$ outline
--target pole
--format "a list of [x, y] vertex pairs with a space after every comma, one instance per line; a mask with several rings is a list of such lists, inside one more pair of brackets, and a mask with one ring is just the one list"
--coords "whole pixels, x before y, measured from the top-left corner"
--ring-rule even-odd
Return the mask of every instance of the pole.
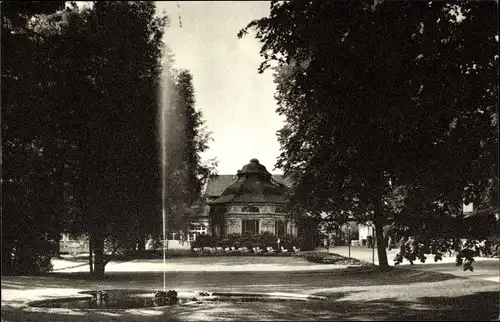
[[350, 226], [348, 229], [348, 244], [349, 260], [351, 257], [351, 241], [350, 230]]
[[163, 253], [163, 290], [165, 293], [166, 289], [166, 268], [165, 270], [166, 262], [166, 254], [165, 243], [167, 238], [166, 235], [166, 226], [165, 209], [163, 209], [163, 225], [162, 230], [163, 228], [163, 241], [162, 245]]
[[[374, 264], [374, 257], [375, 249], [374, 245], [375, 245], [372, 241], [372, 264]], [[375, 240], [374, 237], [374, 229], [372, 225], [372, 238], [373, 242]]]

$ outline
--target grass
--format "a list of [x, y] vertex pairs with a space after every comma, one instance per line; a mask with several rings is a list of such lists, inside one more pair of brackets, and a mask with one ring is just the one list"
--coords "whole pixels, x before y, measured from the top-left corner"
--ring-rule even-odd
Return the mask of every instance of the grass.
[[[110, 310], [106, 311], [86, 310], [26, 310], [23, 303], [28, 300], [69, 296], [81, 290], [137, 288], [158, 290], [162, 284], [162, 272], [124, 272], [108, 274], [104, 281], [88, 280], [88, 273], [52, 273], [46, 276], [34, 277], [2, 277], [2, 319], [7, 321], [167, 321], [275, 320], [491, 320], [498, 317], [499, 299], [498, 284], [440, 273], [393, 267], [383, 271], [375, 266], [365, 266], [359, 269], [342, 269], [323, 271], [230, 272], [206, 271], [181, 272], [171, 271], [166, 273], [168, 289], [183, 290], [202, 290], [226, 292], [289, 292], [327, 296], [328, 300], [319, 302], [239, 303], [224, 303], [194, 307], [173, 307], [144, 310]], [[342, 260], [343, 256], [310, 252], [302, 255]], [[237, 260], [252, 262], [252, 258], [245, 257]], [[264, 262], [266, 258], [253, 258]], [[234, 258], [226, 258], [230, 263]], [[278, 257], [271, 261], [279, 261]]]
[[[327, 296], [327, 301], [297, 302], [284, 302], [224, 303], [195, 307], [167, 307], [160, 309], [128, 310], [110, 310], [106, 311], [61, 309], [32, 311], [8, 306], [12, 301], [2, 299], [2, 318], [6, 321], [68, 321], [166, 321], [277, 320], [479, 320], [491, 320], [498, 315], [498, 286], [480, 281], [474, 281], [449, 275], [393, 268], [389, 271], [381, 271], [374, 267], [359, 271], [343, 270], [325, 272], [259, 273], [244, 272], [232, 273], [171, 273], [167, 275], [169, 289], [200, 290], [243, 292], [292, 292]], [[158, 289], [161, 284], [161, 274], [113, 274], [105, 281], [86, 281], [73, 274], [56, 274], [43, 278], [12, 278], [10, 286], [16, 284], [19, 295], [34, 299], [42, 296], [48, 298], [68, 295], [82, 289], [125, 288]], [[2, 290], [8, 298], [13, 291], [2, 281]]]

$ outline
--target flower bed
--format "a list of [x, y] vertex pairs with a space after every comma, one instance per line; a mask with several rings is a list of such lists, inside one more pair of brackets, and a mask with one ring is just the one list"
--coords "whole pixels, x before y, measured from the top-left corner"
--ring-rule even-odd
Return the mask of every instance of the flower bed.
[[332, 253], [316, 252], [308, 252], [296, 255], [302, 257], [311, 262], [323, 264], [350, 265], [373, 266], [373, 264], [353, 258], [344, 257], [344, 256]]

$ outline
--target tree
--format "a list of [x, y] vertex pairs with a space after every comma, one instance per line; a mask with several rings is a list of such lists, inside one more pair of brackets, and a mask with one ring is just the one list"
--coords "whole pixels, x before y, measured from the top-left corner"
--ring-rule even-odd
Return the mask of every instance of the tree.
[[64, 154], [68, 143], [49, 130], [50, 125], [45, 123], [44, 115], [39, 115], [35, 112], [51, 105], [44, 95], [50, 84], [50, 79], [43, 81], [39, 76], [44, 73], [45, 58], [26, 25], [30, 18], [38, 14], [55, 12], [64, 8], [64, 1], [27, 1], [25, 2], [2, 2], [2, 137], [3, 165], [2, 187], [2, 274], [30, 274], [44, 272], [50, 269], [50, 259], [56, 250], [53, 246], [57, 243], [62, 227], [54, 223], [62, 222], [62, 216], [65, 210], [64, 189], [67, 179], [64, 174], [64, 165], [56, 161], [56, 157]]
[[[442, 2], [421, 2], [363, 1], [337, 2], [333, 1], [285, 2], [272, 1], [270, 16], [252, 22], [239, 33], [240, 37], [253, 28], [262, 44], [261, 55], [265, 58], [258, 71], [262, 72], [276, 62], [276, 73], [278, 113], [286, 117], [286, 124], [279, 132], [278, 137], [283, 151], [277, 163], [294, 182], [291, 194], [291, 204], [296, 213], [310, 212], [314, 214], [351, 212], [358, 221], [374, 221], [380, 266], [387, 266], [383, 227], [395, 219], [385, 202], [395, 186], [404, 186], [410, 196], [405, 203], [405, 215], [419, 216], [423, 210], [445, 215], [458, 214], [466, 186], [478, 193], [485, 181], [496, 176], [497, 163], [491, 152], [495, 150], [497, 122], [496, 104], [498, 79], [494, 71], [498, 66], [495, 16], [496, 2], [462, 2], [452, 5]], [[462, 162], [450, 170], [450, 161], [459, 156]], [[474, 48], [485, 48], [480, 53]]]
[[[104, 255], [105, 241], [139, 240], [159, 223], [161, 218], [157, 122], [162, 50], [162, 37], [167, 17], [157, 17], [154, 3], [142, 2], [96, 2], [88, 14], [88, 20], [84, 21], [84, 37], [89, 43], [85, 50], [90, 57], [90, 64], [79, 61], [84, 70], [75, 80], [86, 85], [86, 97], [79, 97], [82, 106], [77, 110], [80, 119], [85, 121], [80, 127], [80, 135], [82, 181], [81, 188], [82, 212], [80, 230], [88, 233], [95, 258], [93, 275], [100, 278], [104, 273], [104, 267], [111, 257]], [[70, 41], [78, 40], [71, 37]]]
[[166, 112], [167, 127], [166, 132], [167, 164], [166, 179], [166, 193], [169, 217], [168, 230], [180, 230], [187, 233], [189, 224], [197, 212], [196, 208], [200, 200], [202, 188], [208, 178], [214, 171], [216, 160], [209, 160], [205, 163], [201, 161], [201, 154], [208, 149], [208, 143], [211, 139], [201, 111], [195, 107], [195, 95], [191, 73], [187, 70], [179, 70], [171, 75], [171, 106]]
[[[160, 137], [158, 128], [159, 94], [162, 85], [161, 73], [172, 74], [170, 61], [162, 62], [167, 50], [162, 43], [163, 32], [167, 22], [166, 16], [157, 16], [154, 3], [138, 1], [126, 2], [95, 2], [91, 8], [80, 9], [75, 5], [54, 13], [35, 15], [30, 19], [23, 18], [18, 39], [7, 38], [4, 43], [12, 48], [2, 66], [9, 66], [2, 87], [12, 89], [6, 97], [7, 126], [3, 126], [4, 142], [9, 158], [7, 183], [12, 186], [5, 208], [9, 214], [7, 223], [14, 225], [6, 234], [3, 261], [9, 263], [12, 249], [20, 250], [14, 243], [22, 234], [20, 222], [34, 228], [33, 221], [42, 226], [25, 237], [37, 244], [41, 241], [33, 236], [59, 235], [64, 230], [75, 236], [84, 235], [89, 237], [91, 274], [98, 278], [103, 276], [106, 263], [112, 258], [104, 249], [109, 246], [116, 251], [143, 248], [146, 234], [160, 235], [161, 218]], [[170, 191], [175, 193], [189, 186], [182, 200], [192, 204], [210, 167], [201, 164], [198, 154], [206, 149], [209, 136], [203, 128], [201, 113], [194, 110], [194, 94], [189, 73], [183, 72], [179, 87], [171, 77], [166, 84], [179, 91], [176, 111], [181, 111], [186, 120], [175, 124], [188, 126], [175, 133], [182, 144], [188, 144], [189, 153], [183, 150], [175, 171], [188, 170], [189, 176], [182, 174], [179, 178], [190, 178], [186, 185], [172, 186]], [[27, 161], [24, 168], [15, 167], [19, 160]], [[10, 27], [11, 20], [3, 20], [3, 28]], [[40, 256], [47, 254], [47, 249], [41, 249]]]
[[84, 234], [90, 237], [91, 253], [95, 254], [95, 262], [91, 262], [91, 271], [97, 277], [102, 276], [106, 263], [110, 257], [104, 254], [105, 240], [121, 247], [126, 239], [142, 240], [145, 234], [156, 230], [161, 219], [157, 121], [158, 107], [157, 96], [160, 80], [163, 30], [166, 24], [166, 17], [157, 17], [154, 4], [145, 2], [96, 2], [92, 8], [80, 9], [75, 6], [54, 14], [37, 16], [31, 20], [29, 26], [38, 55], [44, 58], [44, 69], [35, 69], [39, 72], [33, 80], [37, 83], [47, 84], [43, 97], [52, 103], [41, 106], [29, 114], [45, 120], [39, 124], [48, 124], [51, 132], [47, 134], [69, 142], [64, 150], [66, 155], [53, 156], [52, 160], [65, 163], [65, 168], [71, 169], [72, 176], [68, 190], [72, 197], [69, 229], [73, 234]]

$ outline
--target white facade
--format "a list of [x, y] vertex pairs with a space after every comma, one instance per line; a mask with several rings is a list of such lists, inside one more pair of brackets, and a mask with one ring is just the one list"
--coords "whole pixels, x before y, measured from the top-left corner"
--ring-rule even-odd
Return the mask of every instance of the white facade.
[[473, 212], [474, 210], [474, 208], [473, 203], [465, 204], [464, 202], [463, 207], [463, 213]]
[[374, 227], [369, 224], [358, 224], [359, 234], [359, 241], [362, 242], [363, 240], [367, 240], [368, 236], [373, 236], [374, 234]]
[[231, 214], [227, 213], [225, 217], [227, 230], [227, 234], [243, 234], [243, 221], [248, 220], [254, 220], [258, 221], [258, 232], [263, 233], [267, 232], [272, 234], [276, 234], [277, 225], [281, 222], [285, 225], [285, 230], [284, 234], [287, 235], [297, 236], [297, 227], [295, 223], [288, 220], [285, 215], [254, 214], [250, 215], [240, 214]]

